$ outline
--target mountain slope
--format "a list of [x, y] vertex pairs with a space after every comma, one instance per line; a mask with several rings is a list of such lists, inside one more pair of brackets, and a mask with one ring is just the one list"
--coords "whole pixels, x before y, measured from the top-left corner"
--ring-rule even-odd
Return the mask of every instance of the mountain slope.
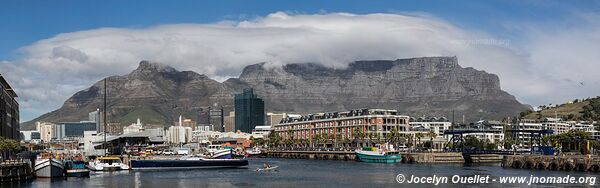
[[[456, 57], [424, 57], [389, 61], [359, 61], [351, 63], [345, 69], [336, 69], [312, 63], [290, 64], [281, 67], [269, 68], [264, 63], [251, 65], [244, 68], [239, 78], [232, 78], [222, 83], [191, 71], [178, 71], [168, 66], [142, 61], [137, 69], [128, 75], [108, 77], [109, 122], [131, 123], [139, 116], [146, 124], [169, 125], [181, 114], [196, 120], [200, 109], [215, 105], [224, 107], [226, 112], [233, 110], [233, 94], [251, 86], [259, 96], [264, 99], [267, 111], [275, 112], [304, 113], [345, 110], [360, 108], [382, 108], [395, 109], [412, 116], [443, 116], [450, 117], [453, 110], [458, 118], [464, 115], [467, 120], [474, 120], [482, 118], [500, 118], [508, 116], [516, 116], [518, 113], [531, 108], [520, 103], [511, 95], [501, 90], [498, 76], [470, 68], [461, 68]], [[78, 121], [87, 118], [87, 113], [102, 107], [103, 82], [99, 81], [89, 88], [78, 92], [68, 99], [60, 109], [43, 115], [29, 122], [22, 124], [24, 129], [32, 129], [34, 121]]]
[[499, 118], [516, 115], [529, 107], [521, 104], [511, 95], [500, 89], [499, 78], [495, 75], [469, 68], [461, 68], [456, 57], [425, 57], [423, 58], [400, 59], [393, 61], [359, 61], [352, 63], [345, 69], [335, 69], [316, 64], [307, 63], [303, 64], [289, 64], [280, 69], [273, 69], [265, 68], [263, 64], [250, 65], [244, 69], [239, 79], [231, 79], [226, 82], [246, 83], [248, 87], [252, 87], [265, 101], [267, 108], [272, 111], [291, 112], [315, 112], [345, 110], [359, 108], [382, 108], [397, 109], [407, 114], [417, 116], [425, 115], [430, 116], [443, 116], [450, 117], [454, 109], [457, 116], [465, 115], [468, 120], [475, 120], [481, 118]]

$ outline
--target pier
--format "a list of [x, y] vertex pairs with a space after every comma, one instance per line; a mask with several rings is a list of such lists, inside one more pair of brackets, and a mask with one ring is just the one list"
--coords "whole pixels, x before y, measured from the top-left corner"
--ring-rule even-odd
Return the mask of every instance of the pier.
[[12, 182], [25, 181], [33, 179], [35, 176], [30, 162], [26, 161], [18, 160], [9, 160], [1, 162], [0, 163], [0, 183]]
[[504, 168], [525, 169], [549, 170], [558, 171], [570, 171], [593, 172], [600, 172], [600, 157], [596, 156], [578, 155], [550, 156], [538, 155], [516, 155], [508, 156], [509, 155], [503, 157], [502, 165]]

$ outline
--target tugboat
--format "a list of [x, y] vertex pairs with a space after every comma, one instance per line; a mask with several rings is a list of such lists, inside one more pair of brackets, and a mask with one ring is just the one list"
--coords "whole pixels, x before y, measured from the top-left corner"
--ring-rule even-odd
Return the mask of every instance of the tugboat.
[[362, 162], [373, 163], [396, 163], [401, 162], [401, 157], [399, 152], [394, 150], [393, 146], [387, 145], [389, 144], [383, 144], [385, 145], [381, 145], [378, 147], [364, 147], [355, 151], [356, 156], [358, 160]]

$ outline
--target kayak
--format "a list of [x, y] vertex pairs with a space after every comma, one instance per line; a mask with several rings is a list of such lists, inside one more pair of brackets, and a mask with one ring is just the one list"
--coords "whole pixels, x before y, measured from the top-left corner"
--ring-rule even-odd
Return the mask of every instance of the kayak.
[[269, 168], [259, 168], [255, 171], [267, 171], [274, 170], [279, 167], [277, 166], [273, 166]]

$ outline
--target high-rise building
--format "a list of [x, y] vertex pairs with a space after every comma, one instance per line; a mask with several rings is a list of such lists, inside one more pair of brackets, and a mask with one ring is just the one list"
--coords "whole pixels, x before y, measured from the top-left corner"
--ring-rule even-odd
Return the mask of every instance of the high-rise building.
[[257, 125], [264, 125], [265, 121], [265, 116], [264, 101], [254, 94], [252, 88], [243, 89], [243, 93], [237, 94], [235, 96], [235, 129], [246, 133], [250, 133]]
[[235, 112], [233, 111], [231, 112], [229, 112], [229, 116], [225, 116], [224, 119], [224, 132], [235, 132]]
[[18, 94], [14, 91], [11, 87], [0, 73], [0, 136], [4, 138], [19, 140], [20, 139], [19, 122], [19, 105], [16, 99]]
[[88, 116], [89, 121], [97, 123], [96, 124], [96, 130], [99, 132], [103, 132], [104, 130], [103, 114], [100, 110], [100, 109], [95, 110], [97, 111], [93, 111], [88, 114], [89, 118]]

